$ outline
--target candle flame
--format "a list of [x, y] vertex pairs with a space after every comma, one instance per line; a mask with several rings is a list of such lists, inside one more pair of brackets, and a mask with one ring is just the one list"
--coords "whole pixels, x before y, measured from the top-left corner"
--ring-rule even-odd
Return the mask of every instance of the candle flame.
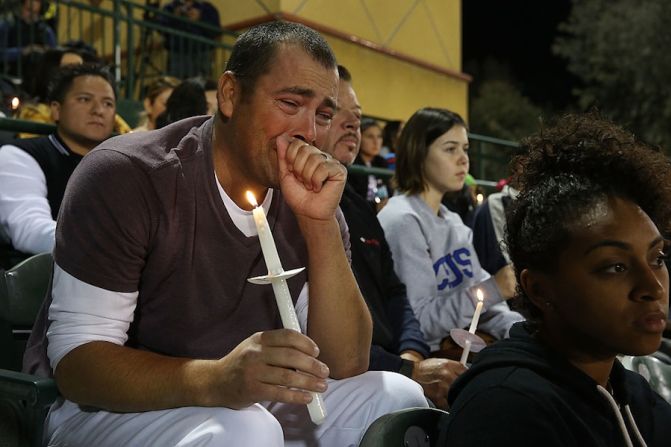
[[484, 297], [483, 293], [481, 289], [477, 289], [476, 292], [477, 299], [480, 301], [483, 301]]
[[257, 207], [258, 207], [258, 204], [253, 193], [250, 191], [246, 191], [246, 197], [248, 201], [252, 206]]

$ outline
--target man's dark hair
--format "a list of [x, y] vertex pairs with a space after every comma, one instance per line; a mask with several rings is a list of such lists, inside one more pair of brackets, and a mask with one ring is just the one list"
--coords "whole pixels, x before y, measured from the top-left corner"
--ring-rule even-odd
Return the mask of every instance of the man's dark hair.
[[48, 102], [56, 101], [62, 103], [65, 97], [72, 86], [74, 79], [83, 76], [99, 76], [109, 83], [114, 93], [115, 97], [117, 96], [115, 80], [109, 68], [98, 64], [82, 64], [78, 65], [70, 65], [62, 67], [57, 71], [53, 79], [50, 83], [48, 91]]
[[339, 78], [341, 81], [345, 81], [350, 83], [352, 82], [352, 78], [351, 74], [348, 69], [344, 66], [340, 65], [337, 65], [338, 75], [339, 73]]
[[510, 205], [507, 216], [506, 241], [518, 283], [516, 300], [521, 312], [533, 323], [539, 324], [542, 314], [519, 285], [521, 272], [526, 269], [549, 273], [555, 271], [561, 253], [571, 242], [571, 225], [596, 206], [615, 196], [635, 203], [650, 217], [662, 235], [668, 237], [671, 230], [671, 163], [664, 155], [640, 142], [631, 134], [594, 114], [564, 116], [554, 126], [544, 129], [538, 134], [523, 140], [522, 145], [525, 152], [512, 160], [512, 185], [520, 190], [520, 194]]
[[276, 21], [253, 27], [238, 37], [225, 70], [233, 72], [241, 84], [243, 97], [249, 94], [253, 89], [258, 78], [269, 71], [277, 48], [282, 44], [299, 46], [316, 61], [327, 68], [336, 68], [335, 56], [326, 41], [315, 31], [303, 25], [289, 22]]
[[421, 109], [414, 113], [405, 126], [400, 137], [397, 151], [395, 181], [400, 191], [409, 194], [419, 194], [426, 189], [423, 165], [428, 153], [429, 146], [439, 137], [457, 125], [467, 127], [461, 116], [454, 112], [444, 109], [427, 107]]

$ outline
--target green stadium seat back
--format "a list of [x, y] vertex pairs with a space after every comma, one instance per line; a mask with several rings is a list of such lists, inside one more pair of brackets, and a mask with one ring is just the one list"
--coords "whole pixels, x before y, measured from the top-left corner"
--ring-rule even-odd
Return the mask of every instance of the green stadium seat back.
[[128, 124], [132, 128], [137, 127], [140, 119], [140, 114], [144, 111], [144, 107], [141, 101], [130, 99], [121, 98], [117, 100], [116, 107], [116, 111]]

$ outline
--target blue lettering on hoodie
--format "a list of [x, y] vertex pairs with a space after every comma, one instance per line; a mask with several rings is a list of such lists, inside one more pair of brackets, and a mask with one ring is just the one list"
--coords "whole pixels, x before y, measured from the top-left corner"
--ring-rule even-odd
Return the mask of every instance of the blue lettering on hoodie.
[[470, 258], [471, 254], [467, 248], [460, 248], [446, 255], [437, 260], [433, 266], [438, 285], [438, 290], [441, 291], [447, 288], [451, 289], [460, 285], [463, 281], [465, 276], [469, 278], [473, 277], [472, 263]]

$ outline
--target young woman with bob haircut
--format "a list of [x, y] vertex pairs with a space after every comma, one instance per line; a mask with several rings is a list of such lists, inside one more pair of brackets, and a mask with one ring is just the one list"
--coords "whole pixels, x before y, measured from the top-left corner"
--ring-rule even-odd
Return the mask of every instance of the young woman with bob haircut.
[[477, 288], [483, 292], [485, 310], [481, 316], [479, 329], [498, 339], [505, 337], [514, 322], [522, 320], [520, 315], [510, 310], [504, 302], [494, 279], [481, 267], [472, 243], [472, 233], [457, 214], [448, 210], [440, 201], [447, 191], [461, 191], [469, 168], [468, 148], [469, 144], [466, 125], [459, 115], [446, 109], [424, 108], [417, 111], [408, 121], [401, 134], [397, 154], [396, 183], [401, 194], [393, 197], [378, 215], [391, 249], [397, 274], [406, 285], [408, 298], [419, 321], [425, 337], [434, 352], [447, 344], [451, 328], [467, 328], [474, 314]]

